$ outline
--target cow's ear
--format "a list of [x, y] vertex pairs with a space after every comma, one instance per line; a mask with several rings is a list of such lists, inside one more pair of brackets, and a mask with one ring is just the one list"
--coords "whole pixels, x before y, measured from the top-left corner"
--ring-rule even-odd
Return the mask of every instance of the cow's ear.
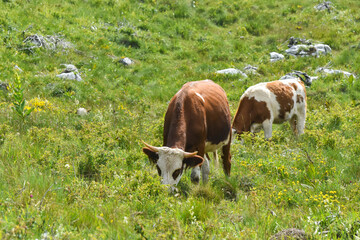
[[195, 156], [187, 158], [184, 158], [183, 162], [184, 162], [186, 166], [186, 170], [188, 168], [193, 168], [197, 166], [200, 166], [203, 162], [204, 161], [203, 157], [199, 156], [200, 155], [195, 155]]
[[148, 157], [150, 161], [154, 164], [156, 164], [159, 157], [159, 155], [157, 153], [146, 147], [145, 148], [144, 146], [143, 151]]

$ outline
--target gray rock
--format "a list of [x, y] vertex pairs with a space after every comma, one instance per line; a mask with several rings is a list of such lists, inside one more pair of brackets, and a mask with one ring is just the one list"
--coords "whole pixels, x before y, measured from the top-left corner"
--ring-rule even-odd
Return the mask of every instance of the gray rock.
[[303, 230], [292, 228], [288, 229], [286, 229], [280, 232], [279, 232], [271, 237], [270, 240], [305, 240], [310, 239], [310, 235], [306, 234], [304, 230]]
[[259, 68], [251, 65], [248, 65], [244, 67], [243, 70], [246, 74], [257, 75], [259, 75], [257, 72], [258, 69]]
[[297, 57], [312, 56], [319, 56], [323, 54], [325, 55], [329, 53], [331, 53], [331, 49], [328, 45], [322, 44], [308, 45], [302, 44], [298, 44], [300, 45], [293, 45], [288, 49], [284, 51], [289, 55]]
[[82, 79], [80, 75], [81, 74], [76, 74], [73, 72], [64, 72], [55, 76], [63, 79], [71, 80], [82, 81]]
[[284, 55], [280, 54], [281, 53], [271, 52], [270, 55], [270, 61], [273, 62], [278, 61], [284, 59]]
[[288, 45], [289, 48], [295, 45], [301, 44], [310, 45], [313, 43], [311, 41], [304, 38], [302, 38], [290, 37]]
[[63, 65], [66, 69], [62, 72], [71, 72], [78, 73], [78, 69], [76, 68], [77, 67], [71, 64], [61, 64], [62, 67]]
[[50, 35], [44, 36], [35, 34], [35, 35], [28, 36], [23, 42], [24, 43], [31, 46], [29, 46], [21, 50], [27, 49], [26, 50], [32, 51], [33, 48], [44, 48], [48, 50], [65, 49], [71, 48], [74, 46], [71, 43], [66, 41], [61, 37], [57, 35]]
[[125, 58], [121, 58], [119, 61], [120, 63], [126, 66], [128, 66], [134, 64], [134, 61], [127, 57], [123, 57]]
[[324, 67], [320, 67], [315, 70], [315, 73], [319, 73], [327, 75], [334, 74], [341, 74], [345, 76], [346, 77], [354, 76], [352, 77], [357, 78], [355, 77], [357, 76], [349, 72], [340, 70], [336, 70]]
[[63, 79], [71, 80], [82, 81], [82, 79], [78, 70], [75, 65], [69, 64], [62, 64], [60, 65], [65, 67], [65, 68], [61, 74], [55, 76]]
[[88, 113], [88, 111], [84, 108], [78, 108], [77, 111], [77, 115], [82, 116], [89, 114]]
[[333, 7], [331, 6], [332, 2], [328, 1], [326, 1], [324, 2], [319, 4], [313, 7], [318, 11], [328, 10], [330, 13], [330, 11]]
[[240, 75], [245, 78], [249, 77], [245, 74], [245, 73], [238, 69], [232, 68], [227, 68], [229, 69], [225, 69], [216, 71], [216, 73], [221, 74], [239, 75]]
[[327, 54], [331, 53], [331, 49], [328, 45], [324, 44], [315, 44], [314, 46], [316, 50], [318, 56], [322, 54], [326, 55]]
[[312, 45], [308, 46], [310, 45], [298, 44], [300, 45], [293, 45], [288, 49], [284, 51], [289, 55], [297, 57], [298, 56], [308, 56], [313, 55], [311, 56], [316, 56], [316, 50]]

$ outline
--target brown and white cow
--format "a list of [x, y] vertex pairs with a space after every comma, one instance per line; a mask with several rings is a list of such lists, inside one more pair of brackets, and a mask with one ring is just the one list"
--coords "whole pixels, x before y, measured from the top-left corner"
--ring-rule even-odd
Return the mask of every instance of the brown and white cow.
[[244, 132], [250, 132], [255, 133], [263, 129], [264, 131], [265, 138], [268, 139], [272, 137], [272, 124], [275, 123], [277, 124], [289, 121], [293, 131], [296, 134], [303, 134], [304, 132], [306, 116], [306, 109], [307, 105], [306, 100], [306, 92], [303, 80], [307, 85], [312, 83], [304, 80], [299, 75], [299, 78], [295, 78], [275, 81], [271, 82], [265, 82], [257, 84], [248, 88], [240, 99], [239, 105], [232, 124], [234, 132], [240, 135]]
[[165, 116], [163, 138], [163, 147], [155, 147], [145, 143], [146, 147], [143, 148], [143, 152], [147, 155], [152, 163], [156, 164], [158, 172], [162, 179], [162, 184], [176, 185], [179, 181], [185, 169], [192, 168], [191, 179], [193, 182], [198, 183], [200, 179], [200, 165], [201, 169], [202, 179], [205, 184], [208, 180], [209, 170], [209, 164], [208, 159], [204, 156], [208, 152], [213, 152], [222, 147], [222, 152], [223, 168], [226, 175], [230, 175], [231, 163], [230, 149], [231, 139], [231, 120], [229, 106], [225, 91], [221, 87], [210, 80], [187, 82], [175, 95], [171, 100]]

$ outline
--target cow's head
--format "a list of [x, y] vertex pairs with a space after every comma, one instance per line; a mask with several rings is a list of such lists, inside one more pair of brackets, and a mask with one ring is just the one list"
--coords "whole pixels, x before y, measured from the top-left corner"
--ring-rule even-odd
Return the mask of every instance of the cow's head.
[[307, 74], [303, 72], [299, 71], [296, 71], [294, 72], [297, 77], [299, 77], [301, 81], [303, 81], [306, 86], [311, 86], [312, 82], [312, 81], [311, 77]]
[[156, 167], [159, 175], [163, 179], [161, 180], [162, 184], [177, 185], [184, 171], [188, 168], [192, 168], [198, 166], [202, 164], [204, 160], [201, 156], [197, 155], [196, 156], [197, 152], [190, 153], [178, 148], [160, 147], [155, 147], [143, 142], [147, 146], [143, 148], [143, 152], [147, 155], [152, 163], [156, 164]]

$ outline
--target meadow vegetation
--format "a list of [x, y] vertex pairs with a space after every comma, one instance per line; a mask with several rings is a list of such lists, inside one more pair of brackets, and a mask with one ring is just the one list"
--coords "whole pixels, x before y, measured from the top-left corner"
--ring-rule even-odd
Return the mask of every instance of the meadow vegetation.
[[[45, 1], [1, 0], [0, 8], [0, 81], [9, 84], [0, 90], [0, 239], [267, 239], [279, 231], [289, 228], [302, 229], [314, 239], [351, 239], [360, 238], [360, 82], [358, 78], [347, 78], [342, 75], [321, 76], [314, 71], [330, 63], [332, 68], [360, 74], [360, 2], [356, 0], [333, 1], [333, 10], [318, 12], [313, 7], [321, 1], [310, 0], [254, 1], [243, 0], [235, 1], [125, 0]], [[190, 181], [190, 170], [183, 176], [175, 192], [171, 193], [161, 184], [155, 168], [143, 153], [141, 139], [155, 146], [162, 145], [163, 121], [168, 102], [183, 84], [189, 81], [211, 79], [223, 87], [227, 93], [232, 115], [235, 114], [239, 99], [246, 88], [259, 82], [276, 80], [295, 69], [313, 76], [319, 76], [308, 89], [308, 107], [305, 134], [297, 138], [293, 136], [289, 124], [275, 126], [272, 141], [265, 141], [262, 132], [253, 138], [245, 133], [243, 143], [235, 139], [231, 149], [232, 157], [231, 177], [226, 178], [221, 167], [216, 168], [212, 162], [209, 184], [192, 185]], [[283, 53], [291, 36], [309, 39], [329, 45], [333, 51], [327, 56], [298, 58], [286, 56], [284, 60], [271, 63], [269, 53], [273, 51]], [[23, 40], [34, 34], [56, 36], [70, 43], [70, 47], [49, 49], [33, 47]], [[247, 77], [214, 74], [216, 70], [233, 67], [240, 69], [249, 64], [258, 67], [258, 73]], [[63, 80], [55, 76], [63, 70], [60, 64], [75, 64], [84, 81]], [[134, 65], [124, 66], [117, 61], [124, 56], [136, 60]], [[79, 116], [75, 114], [78, 107], [92, 109], [87, 116]]]

